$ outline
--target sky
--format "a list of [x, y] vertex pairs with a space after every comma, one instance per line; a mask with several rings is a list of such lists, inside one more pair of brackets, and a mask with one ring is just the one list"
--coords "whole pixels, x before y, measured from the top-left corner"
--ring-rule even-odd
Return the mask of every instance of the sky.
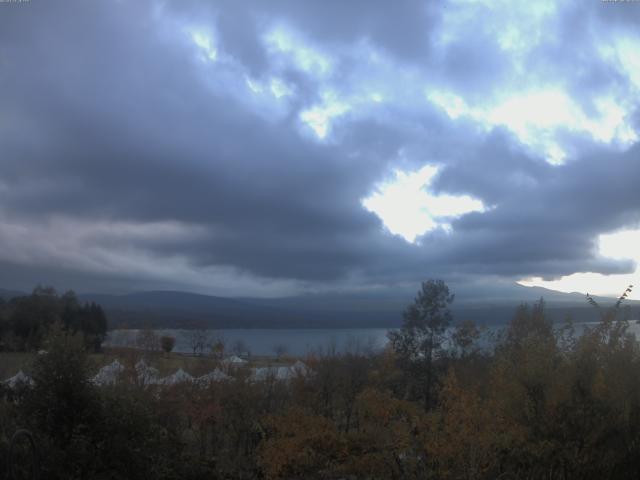
[[593, 294], [618, 294], [640, 277], [640, 2], [568, 1], [396, 0], [307, 1], [291, 0], [135, 0], [0, 2], [0, 288], [28, 288], [39, 282], [80, 291], [124, 292], [146, 289], [177, 289], [217, 295], [278, 297], [315, 292], [414, 290], [421, 280], [440, 277], [454, 284], [518, 283]]

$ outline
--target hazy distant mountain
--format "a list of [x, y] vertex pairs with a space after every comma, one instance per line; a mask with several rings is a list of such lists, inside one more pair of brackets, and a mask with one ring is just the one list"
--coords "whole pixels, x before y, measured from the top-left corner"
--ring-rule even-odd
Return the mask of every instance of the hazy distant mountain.
[[143, 326], [147, 324], [174, 327], [183, 327], [190, 328], [202, 326], [223, 327], [249, 327], [264, 324], [274, 328], [290, 324], [295, 318], [288, 312], [283, 312], [267, 305], [255, 305], [241, 300], [176, 291], [150, 291], [121, 295], [95, 294], [84, 294], [79, 296], [82, 301], [94, 301], [102, 305], [112, 323], [132, 327]]
[[[324, 328], [391, 327], [400, 325], [404, 308], [413, 301], [416, 291], [386, 289], [381, 291], [334, 294], [312, 294], [281, 298], [227, 298], [176, 291], [151, 291], [120, 295], [104, 294], [79, 294], [80, 301], [93, 301], [104, 306], [111, 328], [122, 327], [135, 328], [145, 326], [183, 328], [209, 327], [218, 328]], [[584, 295], [579, 293], [563, 293], [539, 287], [527, 287], [517, 284], [496, 283], [489, 285], [471, 285], [451, 286], [456, 295], [452, 310], [456, 321], [473, 320], [480, 324], [501, 324], [509, 321], [518, 305], [524, 302], [529, 303], [545, 298], [548, 313], [554, 321], [561, 321], [569, 314], [577, 321], [596, 321], [599, 313], [589, 305]], [[629, 301], [624, 304], [629, 306], [633, 318], [640, 318], [640, 301]], [[0, 298], [7, 299], [28, 293], [0, 288]], [[611, 305], [616, 299], [595, 297], [603, 307]]]
[[[451, 286], [451, 292], [455, 294], [454, 306], [463, 309], [489, 308], [505, 306], [511, 308], [523, 303], [533, 303], [543, 298], [549, 307], [583, 307], [588, 306], [585, 295], [580, 293], [564, 293], [540, 287], [528, 287], [513, 283], [488, 284]], [[312, 294], [292, 297], [269, 299], [257, 299], [245, 298], [244, 301], [280, 307], [308, 309], [323, 311], [370, 311], [374, 310], [401, 311], [413, 300], [417, 292], [417, 288], [413, 290], [401, 290], [389, 291], [335, 294]], [[603, 305], [611, 305], [616, 299], [596, 296], [595, 299]]]
[[79, 297], [84, 301], [94, 301], [103, 306], [112, 325], [131, 327], [139, 327], [147, 324], [155, 326], [192, 328], [202, 326], [217, 328], [321, 328], [359, 327], [378, 326], [393, 326], [400, 322], [403, 306], [399, 303], [373, 302], [366, 298], [359, 306], [357, 299], [342, 299], [334, 298], [335, 302], [327, 306], [332, 300], [301, 297], [296, 297], [277, 299], [247, 298], [235, 299], [172, 291], [153, 291], [122, 295], [86, 294]]
[[230, 298], [213, 296], [177, 291], [148, 291], [121, 295], [101, 294], [80, 294], [81, 301], [93, 301], [107, 308], [129, 308], [138, 309], [150, 308], [175, 309], [198, 312], [215, 310], [221, 312], [231, 312], [241, 310], [247, 306], [244, 302]]
[[[218, 328], [272, 328], [295, 327], [299, 328], [382, 327], [392, 327], [400, 324], [404, 308], [413, 300], [414, 294], [406, 291], [394, 291], [348, 294], [314, 294], [274, 299], [254, 298], [226, 298], [175, 291], [151, 291], [122, 295], [88, 294], [80, 296], [81, 300], [97, 302], [105, 308], [112, 326], [140, 327], [145, 325], [192, 328], [199, 326]], [[559, 321], [569, 315], [580, 321], [597, 321], [597, 313], [587, 302], [584, 295], [577, 293], [564, 293], [538, 287], [527, 287], [514, 284], [509, 285], [466, 287], [457, 290], [453, 310], [456, 320], [473, 320], [482, 324], [498, 324], [507, 322], [512, 316], [515, 309], [520, 303], [538, 301], [542, 296], [547, 304], [548, 312], [554, 321]], [[611, 304], [615, 299], [597, 298], [603, 306]], [[629, 302], [636, 314], [640, 302]]]

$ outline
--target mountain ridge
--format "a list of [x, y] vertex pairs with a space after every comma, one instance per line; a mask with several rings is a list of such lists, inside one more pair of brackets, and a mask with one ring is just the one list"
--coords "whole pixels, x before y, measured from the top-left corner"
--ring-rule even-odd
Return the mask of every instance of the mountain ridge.
[[[224, 297], [174, 290], [151, 290], [122, 294], [86, 293], [77, 295], [82, 302], [96, 302], [105, 309], [111, 328], [139, 328], [149, 326], [156, 328], [339, 328], [395, 327], [401, 324], [403, 311], [416, 295], [405, 290], [332, 294], [320, 293], [278, 298]], [[469, 287], [457, 295], [452, 307], [455, 321], [472, 320], [479, 324], [503, 324], [509, 321], [518, 305], [532, 302], [544, 298], [550, 318], [555, 322], [561, 321], [568, 315], [580, 321], [597, 321], [598, 313], [580, 293], [563, 293], [541, 287], [529, 287], [515, 284], [507, 288], [486, 285]], [[640, 311], [640, 302], [631, 300], [625, 302], [636, 317]], [[617, 299], [606, 297], [593, 297], [604, 307], [613, 304]], [[21, 292], [0, 289], [0, 297]]]

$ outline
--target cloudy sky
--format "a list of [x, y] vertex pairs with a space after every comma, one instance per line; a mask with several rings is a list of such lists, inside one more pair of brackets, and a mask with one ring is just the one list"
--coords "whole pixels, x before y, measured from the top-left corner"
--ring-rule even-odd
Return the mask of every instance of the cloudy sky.
[[0, 2], [0, 287], [26, 288], [40, 282], [81, 291], [126, 291], [153, 288], [173, 288], [220, 295], [279, 296], [318, 291], [353, 291], [410, 287], [427, 278], [440, 277], [459, 283], [504, 281], [597, 293], [618, 293], [637, 279], [640, 241], [640, 2], [570, 1], [445, 1], [155, 0], [23, 1]]

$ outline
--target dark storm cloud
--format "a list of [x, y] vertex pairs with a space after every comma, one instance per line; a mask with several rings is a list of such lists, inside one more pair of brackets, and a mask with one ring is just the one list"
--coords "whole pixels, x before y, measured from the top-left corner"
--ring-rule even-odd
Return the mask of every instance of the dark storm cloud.
[[[131, 2], [32, 2], [23, 5], [1, 6], [0, 29], [0, 236], [6, 271], [15, 271], [21, 260], [31, 275], [55, 276], [69, 284], [86, 282], [95, 290], [102, 285], [155, 285], [206, 285], [210, 269], [223, 268], [221, 275], [249, 278], [256, 293], [266, 278], [298, 285], [347, 285], [351, 282], [383, 284], [419, 280], [428, 275], [500, 274], [516, 278], [527, 275], [554, 276], [589, 270], [610, 273], [630, 270], [632, 264], [598, 258], [594, 243], [598, 234], [638, 222], [640, 200], [631, 180], [639, 178], [636, 147], [625, 153], [593, 146], [592, 140], [573, 139], [580, 158], [561, 167], [550, 166], [503, 128], [483, 131], [467, 120], [454, 121], [427, 101], [417, 106], [412, 92], [394, 88], [394, 74], [405, 68], [418, 78], [414, 91], [424, 94], [422, 82], [448, 86], [479, 99], [507, 77], [511, 66], [494, 37], [480, 25], [442, 47], [434, 40], [443, 23], [443, 4], [405, 1], [389, 9], [379, 2]], [[382, 222], [359, 203], [395, 168], [416, 168], [426, 163], [438, 163], [442, 169], [433, 187], [437, 193], [475, 196], [494, 209], [452, 220], [453, 232], [431, 231], [416, 246], [383, 231]], [[387, 86], [393, 100], [358, 114], [355, 108], [334, 121], [330, 137], [320, 142], [299, 119], [300, 113], [321, 101], [323, 88], [352, 95], [369, 76]], [[296, 30], [336, 63], [324, 80], [293, 65], [276, 66], [263, 38], [278, 24]], [[612, 82], [627, 82], [595, 59], [584, 59], [584, 46], [572, 46], [576, 58], [535, 68], [567, 80], [581, 94]], [[261, 112], [244, 82], [248, 76], [263, 81], [276, 74], [295, 87], [282, 114], [275, 108]], [[189, 28], [211, 29], [220, 61], [206, 63], [189, 35]], [[381, 75], [353, 50], [368, 44], [391, 64]], [[167, 280], [167, 271], [153, 269], [167, 258], [178, 258], [185, 268]], [[529, 65], [539, 64], [560, 48], [553, 42], [540, 46], [539, 58], [527, 57]], [[589, 81], [574, 77], [566, 63], [584, 65]], [[589, 15], [603, 32], [609, 21], [594, 10]], [[65, 236], [71, 237], [78, 256], [65, 251]], [[99, 256], [92, 262], [77, 258], [83, 254]], [[29, 245], [29, 232], [39, 236]]]
[[[235, 266], [261, 275], [328, 278], [340, 275], [363, 260], [358, 242], [380, 229], [379, 220], [359, 207], [359, 200], [377, 175], [370, 157], [368, 172], [363, 170], [362, 159], [346, 159], [344, 151], [301, 139], [289, 123], [273, 124], [258, 117], [229, 97], [210, 91], [193, 64], [170, 49], [161, 51], [156, 39], [150, 42], [125, 20], [130, 13], [121, 8], [123, 18], [108, 17], [101, 29], [105, 37], [96, 39], [89, 22], [75, 22], [46, 44], [34, 40], [36, 48], [51, 51], [53, 59], [39, 52], [43, 61], [37, 70], [24, 51], [6, 51], [6, 61], [13, 70], [40, 72], [35, 80], [26, 75], [26, 85], [19, 80], [4, 86], [12, 92], [13, 103], [20, 105], [27, 124], [33, 122], [28, 132], [5, 132], [5, 162], [2, 166], [3, 177], [12, 187], [2, 193], [2, 205], [13, 214], [44, 216], [59, 213], [90, 219], [105, 217], [145, 222], [173, 219], [212, 227], [211, 236], [192, 253], [188, 243], [173, 247], [190, 255], [196, 262]], [[127, 50], [129, 44], [149, 54], [117, 63], [114, 51]], [[95, 44], [75, 41], [89, 36], [110, 49], [95, 51]], [[46, 37], [47, 25], [43, 21], [41, 35]], [[21, 11], [23, 22], [30, 13]]]
[[387, 2], [366, 0], [318, 2], [300, 2], [293, 0], [279, 0], [267, 3], [257, 0], [242, 2], [228, 0], [219, 2], [186, 2], [174, 1], [166, 2], [167, 6], [185, 16], [192, 16], [195, 8], [201, 16], [208, 16], [216, 24], [223, 43], [228, 50], [255, 68], [266, 67], [265, 56], [259, 38], [270, 19], [274, 19], [279, 23], [285, 23], [301, 30], [314, 40], [331, 48], [349, 45], [361, 41], [369, 41], [395, 56], [414, 61], [426, 58], [431, 50], [431, 35], [440, 20], [442, 5], [435, 1], [401, 0], [394, 2], [393, 8], [388, 8]]

